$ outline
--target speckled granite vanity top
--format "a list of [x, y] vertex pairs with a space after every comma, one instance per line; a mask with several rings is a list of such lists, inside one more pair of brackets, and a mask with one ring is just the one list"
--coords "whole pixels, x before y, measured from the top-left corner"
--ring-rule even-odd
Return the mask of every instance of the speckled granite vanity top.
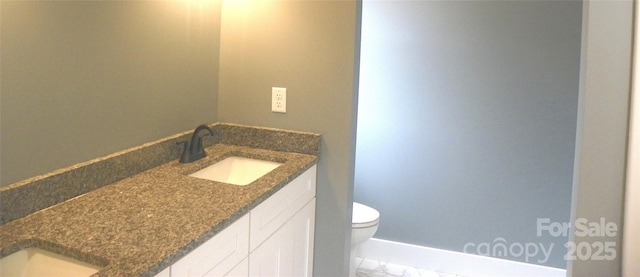
[[[206, 148], [207, 157], [192, 163], [182, 164], [175, 159], [83, 194], [71, 199], [6, 223], [0, 227], [0, 246], [3, 256], [22, 248], [35, 246], [99, 265], [105, 268], [96, 274], [102, 276], [153, 276], [172, 264], [223, 229], [316, 163], [318, 158], [319, 135], [311, 134], [314, 153], [300, 153], [223, 143], [232, 141], [227, 138], [217, 138], [217, 142]], [[284, 164], [248, 185], [238, 186], [194, 178], [187, 175], [232, 155], [276, 161]], [[263, 134], [253, 133], [242, 144], [259, 139]], [[184, 138], [185, 134], [163, 141], [172, 143], [176, 140]], [[279, 141], [276, 145], [282, 145], [290, 142]], [[224, 136], [234, 132], [228, 131]]]

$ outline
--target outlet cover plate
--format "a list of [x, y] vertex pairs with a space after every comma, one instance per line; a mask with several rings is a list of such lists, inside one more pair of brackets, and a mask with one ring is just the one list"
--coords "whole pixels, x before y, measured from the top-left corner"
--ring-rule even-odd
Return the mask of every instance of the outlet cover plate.
[[272, 112], [285, 113], [286, 113], [286, 88], [278, 87], [272, 87]]

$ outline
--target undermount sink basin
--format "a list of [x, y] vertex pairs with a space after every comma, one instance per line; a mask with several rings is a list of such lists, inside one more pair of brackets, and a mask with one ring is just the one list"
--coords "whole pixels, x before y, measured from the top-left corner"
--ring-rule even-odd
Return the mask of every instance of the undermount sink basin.
[[9, 277], [18, 276], [22, 277], [41, 276], [65, 276], [74, 277], [89, 276], [98, 272], [102, 267], [97, 266], [58, 254], [37, 248], [26, 248], [0, 259], [0, 276], [5, 277]]
[[248, 158], [236, 156], [232, 156], [227, 158], [192, 174], [188, 175], [193, 177], [241, 186], [249, 184], [264, 175], [281, 165], [280, 163], [269, 161]]

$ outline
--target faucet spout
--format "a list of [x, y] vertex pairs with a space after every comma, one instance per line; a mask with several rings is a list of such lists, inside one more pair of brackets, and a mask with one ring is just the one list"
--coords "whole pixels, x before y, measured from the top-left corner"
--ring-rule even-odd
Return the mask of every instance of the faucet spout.
[[[209, 126], [205, 124], [197, 126], [191, 137], [190, 141], [178, 142], [185, 145], [180, 160], [181, 163], [189, 163], [200, 159], [205, 157], [206, 153], [204, 149], [202, 141], [202, 137], [209, 135], [214, 135], [213, 129]], [[208, 132], [203, 136], [199, 136], [199, 134], [202, 130], [206, 130]]]

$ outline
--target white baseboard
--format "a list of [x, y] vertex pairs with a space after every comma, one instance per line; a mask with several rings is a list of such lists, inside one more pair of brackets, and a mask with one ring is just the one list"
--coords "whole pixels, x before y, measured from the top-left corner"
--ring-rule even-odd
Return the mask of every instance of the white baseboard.
[[360, 245], [356, 253], [356, 257], [359, 257], [418, 268], [466, 276], [479, 277], [485, 276], [490, 277], [506, 276], [537, 277], [541, 276], [548, 277], [564, 277], [567, 270], [531, 264], [489, 257], [408, 244], [378, 239], [373, 238]]

